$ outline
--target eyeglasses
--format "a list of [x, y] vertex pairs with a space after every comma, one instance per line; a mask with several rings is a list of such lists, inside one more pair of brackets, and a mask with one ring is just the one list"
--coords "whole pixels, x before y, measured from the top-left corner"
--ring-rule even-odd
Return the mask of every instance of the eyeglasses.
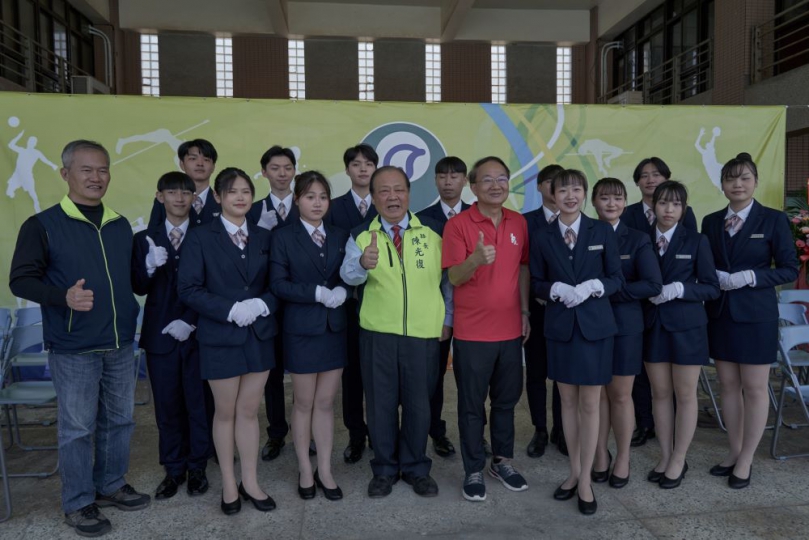
[[491, 186], [496, 183], [502, 185], [509, 185], [509, 178], [506, 176], [500, 176], [496, 178], [486, 176], [477, 181], [481, 184], [485, 186]]

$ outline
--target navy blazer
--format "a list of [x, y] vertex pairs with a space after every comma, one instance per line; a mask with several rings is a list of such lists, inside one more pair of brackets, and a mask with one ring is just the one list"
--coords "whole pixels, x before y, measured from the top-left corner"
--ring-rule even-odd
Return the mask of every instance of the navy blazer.
[[[261, 216], [263, 204], [266, 200], [268, 210], [273, 210], [277, 212], [269, 193], [266, 198], [254, 202], [250, 210], [247, 215], [247, 217], [253, 224], [257, 224]], [[291, 208], [287, 209], [287, 214], [286, 219], [281, 219], [281, 215], [277, 215], [278, 224], [273, 229], [273, 231], [284, 227], [292, 223], [300, 222], [299, 221], [300, 216], [298, 206], [294, 202], [294, 196], [291, 204]]]
[[[530, 267], [532, 290], [535, 296], [547, 301], [544, 334], [546, 338], [559, 341], [568, 341], [572, 338], [574, 324], [578, 324], [582, 334], [587, 340], [594, 341], [616, 335], [617, 329], [609, 297], [621, 288], [623, 282], [616, 235], [609, 224], [593, 220], [582, 213], [578, 237], [573, 251], [566, 245], [556, 222], [530, 237]], [[570, 310], [562, 302], [550, 300], [550, 291], [554, 283], [559, 282], [574, 286], [591, 279], [599, 279], [604, 287], [604, 293], [600, 298], [592, 297]]]
[[788, 217], [783, 212], [763, 206], [755, 200], [751, 210], [740, 231], [734, 235], [732, 249], [728, 250], [724, 225], [727, 208], [710, 214], [703, 219], [702, 232], [709, 240], [716, 269], [730, 273], [753, 269], [757, 284], [730, 291], [721, 291], [719, 298], [706, 304], [707, 316], [718, 319], [727, 301], [732, 321], [749, 323], [778, 320], [777, 298], [774, 286], [792, 282], [798, 277], [799, 267]]
[[335, 198], [331, 201], [329, 210], [323, 221], [335, 226], [345, 231], [350, 234], [352, 230], [364, 222], [369, 221], [377, 216], [377, 212], [375, 207], [372, 203], [366, 213], [365, 219], [363, 218], [356, 205], [350, 189], [343, 195]]
[[[146, 295], [139, 347], [150, 353], [159, 354], [168, 354], [180, 343], [170, 335], [161, 332], [172, 321], [179, 319], [192, 326], [196, 326], [198, 322], [198, 314], [181, 302], [177, 291], [178, 271], [180, 259], [185, 242], [181, 243], [179, 251], [175, 251], [166, 232], [165, 224], [138, 232], [134, 237], [132, 263], [132, 279], [133, 291], [138, 295]], [[168, 261], [162, 266], [157, 268], [151, 277], [148, 274], [145, 263], [149, 248], [146, 236], [151, 238], [157, 246], [165, 248], [168, 254]], [[192, 333], [191, 339], [195, 339]]]
[[[620, 219], [622, 223], [633, 229], [643, 232], [647, 234], [653, 233], [655, 229], [654, 224], [650, 225], [644, 213], [642, 200], [626, 207]], [[681, 220], [680, 224], [687, 229], [697, 232], [697, 223], [695, 215], [691, 207], [687, 206], [684, 218]]]
[[[184, 254], [180, 262], [178, 289], [180, 299], [199, 314], [197, 337], [200, 345], [224, 347], [242, 346], [247, 340], [249, 332], [253, 332], [258, 339], [263, 341], [271, 339], [277, 332], [275, 316], [278, 306], [277, 298], [270, 292], [269, 273], [270, 232], [247, 221], [249, 238], [243, 253], [235, 247], [221, 220], [216, 218], [210, 224], [191, 229], [183, 243]], [[259, 298], [264, 301], [271, 314], [265, 317], [258, 317], [254, 323], [247, 327], [240, 327], [226, 320], [234, 303], [253, 298]]]
[[[707, 318], [703, 302], [718, 298], [720, 293], [719, 285], [708, 239], [703, 235], [678, 225], [662, 259], [655, 252], [660, 265], [663, 285], [675, 282], [682, 282], [684, 290], [683, 298], [677, 299], [658, 305], [644, 301], [644, 316], [646, 328], [651, 328], [659, 317], [664, 329], [671, 332], [683, 331], [707, 325]], [[655, 233], [653, 230], [650, 240], [656, 245]]]
[[[423, 209], [416, 214], [419, 218], [426, 217], [445, 225], [448, 220], [441, 206], [441, 200], [436, 203]], [[461, 213], [471, 207], [470, 205], [462, 201], [461, 202]]]
[[648, 235], [628, 227], [620, 220], [616, 232], [618, 239], [619, 251], [624, 282], [622, 288], [610, 297], [614, 314], [618, 328], [618, 335], [624, 336], [642, 333], [644, 329], [643, 309], [640, 301], [660, 294], [662, 287], [662, 278], [657, 258]]
[[[199, 215], [192, 206], [189, 217], [191, 227], [210, 223], [215, 217], [219, 217], [221, 210], [221, 205], [215, 200], [212, 187], [207, 194], [205, 203]], [[167, 218], [164, 205], [155, 198], [148, 225], [149, 229], [164, 225]]]
[[[271, 265], [271, 287], [274, 294], [284, 302], [282, 331], [292, 334], [312, 336], [324, 334], [328, 328], [336, 333], [347, 328], [345, 304], [331, 310], [315, 300], [317, 285], [331, 289], [338, 286], [345, 288], [349, 298], [353, 289], [343, 282], [340, 276], [340, 268], [345, 255], [345, 247], [348, 240], [348, 233], [331, 225], [323, 223], [326, 232], [325, 257], [321, 257], [321, 253], [299, 219], [298, 222], [275, 232], [272, 236], [270, 261]], [[330, 351], [323, 351], [327, 356]]]

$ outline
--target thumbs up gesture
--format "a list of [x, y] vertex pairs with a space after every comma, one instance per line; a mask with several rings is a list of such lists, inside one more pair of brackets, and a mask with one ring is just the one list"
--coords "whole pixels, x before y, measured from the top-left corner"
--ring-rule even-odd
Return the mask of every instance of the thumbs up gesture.
[[364, 269], [369, 270], [376, 268], [379, 256], [379, 251], [377, 245], [377, 231], [371, 231], [371, 242], [364, 250], [360, 260], [360, 264]]
[[492, 264], [495, 260], [496, 254], [494, 246], [484, 244], [484, 234], [481, 230], [479, 233], [479, 238], [472, 256], [476, 259], [478, 266]]
[[66, 300], [68, 305], [72, 310], [79, 311], [90, 311], [93, 306], [93, 290], [84, 290], [85, 279], [79, 279], [74, 286], [70, 287], [66, 294]]
[[278, 222], [277, 214], [275, 210], [268, 210], [266, 200], [262, 201], [262, 210], [257, 225], [267, 230], [271, 230], [277, 226]]
[[146, 257], [145, 262], [146, 268], [149, 275], [152, 275], [157, 268], [165, 264], [168, 259], [168, 254], [166, 249], [160, 246], [156, 246], [155, 242], [148, 236], [146, 236], [146, 240], [149, 246], [149, 250]]

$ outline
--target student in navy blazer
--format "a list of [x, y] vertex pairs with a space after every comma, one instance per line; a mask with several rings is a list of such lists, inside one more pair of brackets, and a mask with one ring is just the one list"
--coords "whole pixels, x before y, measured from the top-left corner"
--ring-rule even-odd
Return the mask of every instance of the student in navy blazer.
[[190, 225], [189, 214], [194, 196], [194, 183], [187, 174], [175, 171], [164, 174], [157, 183], [157, 198], [165, 207], [167, 218], [164, 223], [135, 234], [132, 261], [133, 291], [146, 297], [139, 347], [145, 350], [149, 376], [154, 398], [154, 407], [159, 436], [159, 459], [167, 474], [156, 490], [155, 499], [172, 498], [188, 476], [188, 495], [201, 495], [207, 491], [208, 483], [205, 472], [211, 444], [195, 331], [198, 315], [181, 302], [177, 292], [178, 269], [183, 239]]
[[[626, 207], [621, 217], [621, 221], [630, 228], [649, 234], [653, 233], [655, 220], [652, 200], [655, 189], [659, 184], [671, 178], [671, 171], [665, 162], [656, 156], [640, 160], [633, 173], [634, 182], [641, 192], [642, 200]], [[654, 438], [655, 434], [650, 383], [644, 366], [635, 379], [633, 389], [633, 400], [635, 407], [636, 423], [637, 427], [632, 439], [631, 446], [643, 446], [648, 439]], [[697, 231], [697, 221], [692, 209], [688, 207], [682, 220], [682, 225], [689, 230]]]
[[[274, 316], [278, 303], [269, 288], [269, 264], [270, 232], [253, 224], [245, 217], [253, 201], [254, 187], [247, 173], [235, 168], [225, 168], [217, 177], [214, 185], [215, 195], [222, 205], [222, 216], [208, 225], [192, 229], [185, 241], [184, 254], [180, 264], [178, 289], [181, 300], [199, 314], [197, 338], [199, 342], [202, 377], [209, 380], [214, 395], [215, 407], [213, 434], [223, 485], [221, 508], [225, 514], [234, 514], [241, 509], [239, 494], [261, 511], [273, 510], [276, 503], [258, 486], [257, 475], [259, 436], [257, 412], [269, 372], [275, 363], [272, 344], [277, 330]], [[237, 486], [234, 471], [234, 431], [240, 458], [242, 482]]]
[[[326, 497], [331, 500], [342, 498], [342, 492], [332, 476], [331, 462], [334, 420], [333, 406], [346, 360], [346, 333], [347, 323], [344, 304], [350, 287], [343, 282], [339, 274], [349, 233], [322, 222], [330, 203], [330, 185], [318, 171], [308, 171], [295, 178], [295, 203], [301, 213], [299, 221], [274, 233], [271, 254], [271, 283], [274, 294], [286, 303], [283, 315], [283, 335], [287, 369], [292, 374], [293, 392], [292, 430], [299, 470], [298, 491], [301, 498], [310, 499], [315, 496], [315, 484], [322, 488]], [[313, 475], [309, 454], [310, 434], [315, 440], [317, 451], [317, 469]]]
[[[250, 221], [267, 230], [277, 230], [299, 221], [298, 207], [294, 203], [291, 188], [297, 164], [295, 155], [291, 149], [274, 145], [263, 154], [260, 160], [262, 174], [270, 183], [270, 192], [265, 199], [255, 202], [247, 216]], [[284, 438], [290, 430], [286, 417], [283, 379], [286, 368], [284, 362], [283, 339], [275, 339], [275, 353], [276, 366], [271, 370], [265, 389], [265, 410], [268, 422], [267, 431], [268, 439], [262, 450], [261, 456], [263, 461], [270, 461], [278, 457], [282, 448], [285, 444]], [[275, 317], [279, 326], [279, 333], [283, 333], [283, 305], [280, 305]]]
[[721, 188], [729, 203], [728, 207], [704, 217], [702, 228], [710, 243], [722, 292], [719, 298], [706, 304], [710, 353], [715, 360], [720, 383], [723, 412], [729, 440], [729, 454], [709, 472], [715, 476], [728, 476], [729, 487], [738, 489], [749, 485], [753, 457], [766, 425], [769, 411], [768, 384], [771, 363], [775, 361], [778, 344], [778, 311], [775, 287], [797, 279], [799, 268], [788, 217], [783, 212], [763, 206], [753, 199], [758, 182], [757, 167], [748, 153], [742, 153], [724, 165], [721, 175]]
[[[364, 394], [360, 364], [359, 325], [359, 305], [355, 294], [348, 298], [345, 305], [348, 320], [347, 339], [347, 362], [342, 375], [342, 399], [343, 421], [349, 435], [349, 442], [343, 453], [344, 461], [349, 464], [357, 463], [363, 456], [368, 432], [365, 417]], [[378, 215], [370, 194], [370, 179], [378, 164], [378, 155], [372, 147], [366, 144], [359, 144], [349, 148], [344, 152], [343, 159], [345, 170], [351, 181], [351, 188], [343, 195], [332, 200], [324, 222], [334, 226], [350, 234], [352, 230], [367, 220], [374, 219]]]
[[[470, 206], [461, 199], [462, 192], [467, 183], [467, 166], [460, 158], [453, 156], [447, 156], [437, 162], [434, 169], [436, 188], [439, 194], [438, 202], [418, 212], [417, 216], [430, 218], [443, 226], [447, 221], [461, 212], [467, 210]], [[441, 417], [444, 397], [444, 379], [447, 369], [452, 339], [452, 326], [444, 325], [439, 343], [439, 377], [430, 402], [431, 418], [429, 434], [433, 441], [433, 448], [437, 455], [445, 458], [455, 454], [455, 448], [447, 436], [446, 423]]]
[[[641, 371], [644, 323], [641, 301], [659, 294], [662, 288], [662, 279], [659, 266], [648, 235], [629, 228], [620, 219], [626, 204], [627, 192], [623, 182], [614, 178], [602, 178], [593, 188], [592, 201], [600, 220], [611, 224], [617, 235], [624, 283], [621, 289], [610, 297], [611, 304], [618, 328], [614, 343], [612, 380], [602, 393], [601, 401], [598, 445], [591, 479], [595, 482], [604, 482], [608, 480], [611, 487], [621, 488], [629, 482], [630, 462], [629, 452], [634, 422], [634, 411], [632, 392], [634, 378]], [[611, 459], [607, 446], [611, 426], [614, 432], [617, 449], [615, 464], [611, 474], [609, 470]]]
[[[547, 428], [547, 378], [548, 370], [546, 344], [543, 331], [545, 318], [545, 302], [535, 297], [532, 292], [529, 304], [531, 332], [525, 344], [525, 387], [534, 433], [525, 451], [529, 457], [536, 458], [543, 456], [548, 443], [556, 444], [563, 455], [568, 456], [567, 447], [562, 428], [561, 407], [558, 385], [554, 380], [552, 387], [552, 412], [553, 424], [549, 436]], [[524, 214], [527, 224], [529, 238], [542, 233], [546, 227], [557, 219], [559, 211], [551, 194], [551, 184], [554, 177], [565, 170], [560, 165], [552, 164], [542, 168], [537, 177], [537, 190], [542, 194], [542, 207]]]
[[[656, 188], [653, 200], [657, 223], [652, 237], [661, 269], [663, 288], [660, 294], [650, 299], [644, 306], [645, 331], [644, 348], [644, 360], [651, 384], [657, 438], [661, 449], [661, 458], [647, 476], [648, 481], [659, 483], [661, 488], [670, 489], [679, 486], [688, 468], [686, 455], [695, 431], [698, 411], [696, 389], [701, 367], [708, 363], [707, 317], [703, 303], [717, 298], [720, 292], [713, 259], [707, 237], [679, 225], [687, 205], [687, 191], [681, 183], [667, 180]], [[675, 395], [677, 403], [676, 416], [673, 401]]]
[[584, 514], [593, 514], [597, 508], [590, 476], [598, 438], [599, 404], [602, 387], [612, 380], [613, 338], [618, 330], [608, 298], [622, 287], [623, 279], [615, 234], [610, 225], [591, 219], [580, 212], [586, 198], [587, 180], [582, 172], [568, 169], [552, 179], [552, 194], [560, 212], [558, 220], [531, 239], [531, 277], [533, 293], [547, 303], [544, 329], [548, 356], [548, 376], [559, 384], [562, 403], [562, 417], [570, 458], [570, 474], [554, 493], [556, 500], [567, 500], [577, 493], [579, 510]]

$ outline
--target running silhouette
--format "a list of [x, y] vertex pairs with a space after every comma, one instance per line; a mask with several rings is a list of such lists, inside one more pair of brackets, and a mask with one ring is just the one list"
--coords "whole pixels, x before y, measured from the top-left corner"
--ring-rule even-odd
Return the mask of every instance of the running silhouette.
[[700, 146], [700, 142], [705, 134], [705, 129], [701, 128], [695, 143], [695, 148], [700, 152], [705, 170], [714, 186], [721, 191], [721, 176], [722, 164], [717, 160], [715, 146], [715, 141], [721, 134], [721, 130], [718, 126], [713, 128], [712, 133], [712, 138], [705, 144], [704, 148]]
[[24, 136], [24, 130], [9, 142], [8, 148], [18, 154], [14, 172], [8, 181], [7, 196], [13, 199], [17, 190], [20, 188], [27, 192], [33, 201], [34, 209], [35, 213], [39, 213], [41, 210], [38, 198], [35, 189], [34, 175], [33, 170], [39, 160], [49, 166], [54, 170], [57, 170], [57, 165], [49, 161], [42, 152], [36, 149], [36, 145], [38, 141], [37, 137], [32, 136], [28, 138], [26, 147], [17, 146], [17, 142]]
[[612, 146], [599, 139], [588, 139], [578, 146], [578, 155], [582, 156], [591, 155], [595, 158], [599, 171], [603, 176], [608, 176], [607, 168], [610, 167], [612, 159], [627, 153], [623, 149]]

